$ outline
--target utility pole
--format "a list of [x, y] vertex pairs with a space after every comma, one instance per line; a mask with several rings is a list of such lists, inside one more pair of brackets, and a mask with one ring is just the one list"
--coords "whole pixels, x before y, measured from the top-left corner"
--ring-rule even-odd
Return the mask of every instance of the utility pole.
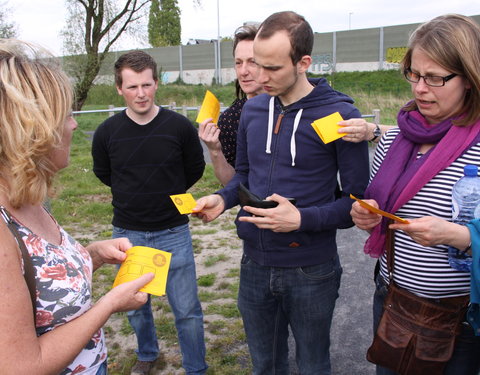
[[219, 0], [217, 0], [217, 65], [216, 63], [217, 69], [217, 73], [216, 71], [217, 78], [216, 80], [217, 84], [222, 84], [221, 69], [221, 50], [220, 29], [220, 17], [219, 4]]

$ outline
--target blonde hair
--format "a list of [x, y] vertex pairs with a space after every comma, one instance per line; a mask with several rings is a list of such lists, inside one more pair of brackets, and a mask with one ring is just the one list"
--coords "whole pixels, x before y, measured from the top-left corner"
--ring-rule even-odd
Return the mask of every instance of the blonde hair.
[[73, 100], [73, 91], [69, 80], [55, 57], [45, 50], [21, 41], [9, 39], [0, 39], [0, 175], [7, 186], [2, 186], [11, 206], [17, 208], [25, 204], [41, 204], [52, 192], [52, 182], [56, 170], [51, 161], [51, 153], [60, 145], [66, 119], [71, 111]]
[[[469, 17], [457, 14], [447, 14], [433, 19], [417, 28], [410, 38], [407, 52], [401, 64], [402, 70], [409, 69], [412, 62], [412, 54], [414, 49], [421, 49], [432, 60], [449, 71], [464, 77], [471, 86], [465, 97], [462, 110], [465, 115], [454, 123], [460, 126], [470, 125], [480, 119], [480, 71], [479, 67], [480, 55], [480, 27], [474, 20]], [[404, 107], [408, 111], [417, 109], [414, 101]]]

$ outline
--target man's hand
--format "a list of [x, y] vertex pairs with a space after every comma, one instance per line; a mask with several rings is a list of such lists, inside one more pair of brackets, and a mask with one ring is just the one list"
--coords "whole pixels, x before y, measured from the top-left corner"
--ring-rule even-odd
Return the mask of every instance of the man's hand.
[[209, 150], [214, 151], [221, 151], [221, 144], [219, 140], [220, 130], [211, 118], [205, 120], [199, 124], [199, 137], [207, 146]]
[[197, 200], [197, 204], [193, 211], [192, 216], [197, 217], [205, 223], [212, 221], [218, 217], [223, 212], [225, 208], [225, 204], [223, 198], [218, 194], [213, 194], [208, 196], [202, 197]]
[[266, 209], [256, 208], [248, 206], [244, 206], [243, 209], [255, 216], [243, 216], [239, 217], [239, 221], [254, 223], [258, 228], [271, 230], [274, 232], [290, 232], [300, 228], [301, 220], [301, 216], [299, 210], [287, 199], [277, 194], [276, 193], [266, 199], [279, 202], [278, 207]]

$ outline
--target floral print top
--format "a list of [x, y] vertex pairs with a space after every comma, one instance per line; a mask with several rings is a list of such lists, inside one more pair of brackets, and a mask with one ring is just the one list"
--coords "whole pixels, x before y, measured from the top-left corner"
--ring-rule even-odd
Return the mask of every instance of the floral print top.
[[222, 151], [228, 163], [234, 168], [235, 166], [237, 133], [242, 109], [247, 99], [243, 98], [244, 99], [237, 99], [221, 114], [218, 122], [218, 126], [220, 130], [219, 140], [221, 144]]
[[[85, 313], [92, 306], [91, 293], [93, 265], [90, 255], [84, 247], [70, 236], [57, 223], [61, 236], [61, 244], [57, 246], [50, 243], [36, 235], [16, 220], [12, 218], [29, 252], [35, 271], [35, 278], [37, 290], [36, 332], [39, 336]], [[103, 331], [101, 328], [70, 365], [61, 372], [62, 375], [73, 374], [95, 374], [102, 363], [106, 360], [107, 352]]]

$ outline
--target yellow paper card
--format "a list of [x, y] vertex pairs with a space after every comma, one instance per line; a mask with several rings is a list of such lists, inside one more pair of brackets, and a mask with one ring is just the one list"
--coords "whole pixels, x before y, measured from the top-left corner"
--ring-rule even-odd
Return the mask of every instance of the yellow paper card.
[[343, 119], [338, 111], [332, 114], [322, 118], [316, 120], [311, 124], [314, 129], [321, 139], [326, 144], [340, 138], [346, 134], [338, 133], [338, 128], [343, 128], [336, 123], [343, 120]]
[[139, 290], [147, 293], [159, 296], [165, 295], [167, 279], [171, 258], [171, 253], [149, 247], [139, 246], [134, 246], [126, 251], [127, 257], [120, 267], [114, 282], [113, 287], [123, 283], [137, 279], [141, 275], [151, 272], [155, 275], [154, 279]]
[[209, 118], [212, 118], [214, 123], [217, 123], [220, 113], [220, 103], [213, 93], [207, 90], [200, 110], [196, 118], [196, 122], [200, 123]]
[[185, 194], [171, 195], [170, 197], [180, 213], [183, 214], [189, 214], [193, 212], [193, 208], [196, 206], [196, 202], [192, 195], [189, 192]]
[[392, 219], [401, 223], [408, 224], [409, 222], [405, 219], [401, 218], [397, 216], [387, 212], [379, 209], [354, 196], [351, 193], [349, 197], [357, 201], [363, 207], [374, 213], [376, 213], [388, 218]]

